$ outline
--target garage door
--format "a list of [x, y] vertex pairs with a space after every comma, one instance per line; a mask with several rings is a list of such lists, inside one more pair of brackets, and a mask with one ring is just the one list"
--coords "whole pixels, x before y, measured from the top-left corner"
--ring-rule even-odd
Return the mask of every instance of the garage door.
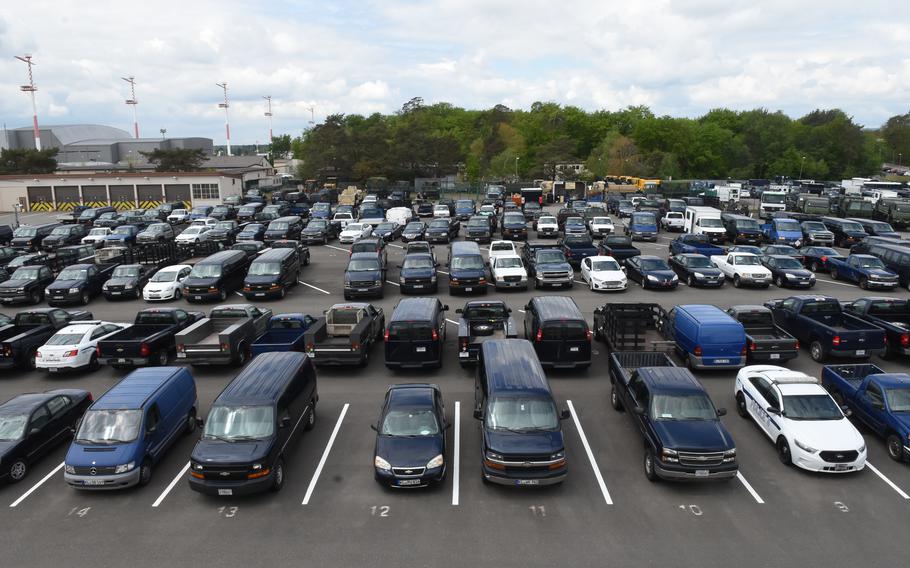
[[54, 207], [52, 191], [52, 188], [48, 187], [27, 187], [27, 191], [29, 207], [29, 211], [53, 211]]
[[124, 210], [136, 208], [134, 188], [132, 185], [113, 185], [109, 187], [110, 193], [111, 205], [115, 207], [118, 210]]
[[83, 204], [92, 207], [101, 207], [108, 206], [107, 186], [92, 185], [90, 186], [82, 186], [82, 190]]
[[139, 203], [139, 207], [146, 209], [151, 209], [161, 205], [163, 196], [161, 184], [143, 184], [141, 185], [137, 185], [137, 191]]
[[165, 198], [167, 202], [174, 202], [179, 201], [184, 203], [185, 208], [190, 209], [191, 207], [191, 199], [190, 184], [170, 184], [165, 186]]
[[70, 211], [77, 205], [81, 203], [81, 198], [79, 194], [79, 190], [77, 186], [55, 186], [54, 191], [56, 206], [59, 211]]

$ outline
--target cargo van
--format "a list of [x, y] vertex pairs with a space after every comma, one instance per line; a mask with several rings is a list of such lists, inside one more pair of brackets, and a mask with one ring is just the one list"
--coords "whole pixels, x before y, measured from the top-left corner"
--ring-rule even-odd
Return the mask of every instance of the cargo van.
[[743, 325], [718, 307], [711, 305], [680, 305], [669, 310], [664, 330], [669, 340], [674, 341], [677, 354], [684, 359], [689, 369], [742, 368], [746, 362], [746, 338]]
[[449, 309], [436, 298], [406, 298], [401, 300], [395, 308], [384, 334], [385, 342], [385, 363], [388, 368], [420, 368], [427, 367], [438, 368], [442, 367], [443, 349], [446, 333], [445, 312]]
[[242, 293], [247, 300], [270, 298], [284, 298], [289, 288], [298, 284], [300, 269], [300, 259], [296, 248], [273, 248], [262, 253], [250, 264], [243, 282]]
[[304, 224], [301, 218], [297, 216], [284, 216], [271, 221], [268, 226], [264, 234], [263, 240], [268, 244], [280, 240], [299, 240]]
[[315, 424], [318, 397], [315, 366], [306, 354], [297, 352], [269, 352], [258, 355], [216, 398], [205, 421], [199, 421], [204, 427], [202, 436], [192, 451], [190, 459], [189, 484], [191, 489], [208, 495], [235, 496], [267, 491], [279, 491], [284, 484], [286, 455], [303, 430], [311, 430]]
[[725, 241], [726, 233], [721, 217], [721, 211], [713, 207], [697, 206], [688, 206], [684, 214], [685, 218], [684, 231], [693, 234], [704, 234], [708, 236], [710, 241], [715, 244], [721, 244]]
[[477, 243], [464, 241], [452, 242], [449, 253], [449, 258], [446, 264], [449, 270], [449, 285], [450, 293], [461, 292], [469, 293], [474, 292], [487, 293], [485, 262]]
[[183, 294], [187, 301], [195, 302], [216, 300], [224, 302], [228, 294], [241, 287], [250, 264], [249, 258], [245, 252], [240, 250], [224, 250], [211, 255], [195, 264], [192, 270], [183, 282]]
[[745, 244], [758, 245], [762, 243], [763, 235], [759, 222], [751, 217], [747, 216], [728, 213], [722, 214], [722, 221], [726, 231], [727, 238], [734, 244]]
[[558, 411], [551, 389], [531, 343], [521, 339], [496, 339], [483, 342], [480, 349], [474, 388], [474, 417], [482, 421], [481, 454], [483, 481], [492, 483], [520, 486], [552, 485], [562, 483], [568, 471], [563, 434], [559, 421], [571, 417], [568, 410]]
[[67, 484], [78, 489], [116, 489], [148, 484], [151, 479], [153, 467], [181, 435], [193, 432], [197, 424], [196, 416], [198, 405], [195, 381], [189, 371], [183, 367], [148, 367], [133, 371], [94, 402], [79, 422], [64, 462], [64, 477]]
[[592, 334], [586, 320], [573, 299], [566, 296], [540, 296], [532, 299], [525, 307], [524, 336], [533, 342], [533, 347], [542, 366], [552, 368], [587, 368], [591, 365]]

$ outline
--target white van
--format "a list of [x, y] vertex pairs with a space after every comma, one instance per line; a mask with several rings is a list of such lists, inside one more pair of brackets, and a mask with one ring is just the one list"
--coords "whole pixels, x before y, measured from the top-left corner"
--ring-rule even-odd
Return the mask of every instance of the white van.
[[685, 232], [692, 234], [703, 234], [707, 235], [712, 243], [724, 243], [726, 236], [726, 232], [721, 219], [722, 212], [716, 208], [703, 206], [687, 206], [685, 213], [685, 223], [684, 228]]
[[405, 226], [413, 219], [413, 210], [408, 207], [395, 207], [388, 210], [386, 214], [386, 220], [392, 222], [398, 223], [399, 226]]

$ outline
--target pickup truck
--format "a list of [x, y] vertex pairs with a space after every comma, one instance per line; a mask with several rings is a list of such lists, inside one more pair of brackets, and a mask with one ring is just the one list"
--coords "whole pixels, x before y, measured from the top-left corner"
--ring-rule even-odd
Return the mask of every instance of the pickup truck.
[[383, 339], [385, 324], [385, 317], [382, 309], [367, 303], [351, 303], [335, 304], [326, 311], [324, 316], [317, 319], [305, 333], [305, 351], [317, 366], [330, 365], [345, 365], [358, 364], [365, 367], [368, 363], [369, 353], [374, 343]]
[[29, 369], [35, 369], [35, 362], [36, 350], [60, 329], [65, 327], [74, 321], [89, 320], [94, 319], [92, 313], [84, 310], [75, 310], [69, 311], [57, 308], [38, 308], [17, 313], [10, 323], [0, 328], [0, 369], [6, 369], [18, 367]]
[[716, 409], [704, 388], [687, 369], [676, 367], [666, 354], [658, 352], [614, 352], [610, 354], [611, 404], [617, 412], [628, 408], [630, 418], [643, 436], [645, 447], [643, 465], [645, 475], [649, 481], [668, 480], [694, 480], [731, 479], [737, 475], [736, 449], [732, 438], [718, 418], [726, 413], [726, 409]]
[[669, 248], [670, 255], [689, 253], [701, 254], [708, 257], [725, 255], [725, 250], [721, 247], [711, 244], [707, 235], [703, 234], [684, 234], [671, 241]]
[[889, 457], [896, 461], [904, 461], [910, 459], [910, 400], [910, 375], [903, 373], [888, 373], [873, 364], [843, 365], [825, 366], [822, 371], [821, 382], [838, 404], [844, 405], [852, 412], [852, 416], [864, 424], [879, 436], [885, 439]]
[[616, 259], [622, 265], [629, 258], [640, 255], [641, 251], [633, 245], [631, 238], [623, 235], [610, 235], [603, 238], [598, 247], [598, 255], [605, 256], [610, 256]]
[[594, 243], [592, 237], [587, 234], [568, 234], [557, 242], [559, 244], [570, 265], [579, 270], [581, 261], [586, 257], [597, 256], [598, 252], [598, 248]]
[[837, 258], [831, 258], [827, 261], [832, 279], [837, 280], [847, 280], [858, 284], [863, 289], [880, 288], [891, 290], [898, 286], [898, 275], [885, 267], [881, 260], [875, 256], [863, 254], [852, 254], [845, 259]]
[[808, 345], [812, 359], [820, 363], [828, 356], [839, 357], [867, 358], [872, 355], [885, 353], [885, 331], [879, 327], [843, 311], [839, 301], [833, 297], [809, 295], [799, 295], [787, 298], [772, 300], [763, 304], [770, 309], [777, 325], [792, 335], [804, 345]]
[[98, 361], [102, 364], [111, 365], [116, 368], [135, 367], [151, 365], [165, 366], [169, 362], [169, 353], [175, 349], [175, 337], [177, 333], [204, 317], [203, 312], [187, 311], [181, 308], [159, 307], [140, 310], [136, 315], [133, 325], [117, 333], [105, 340], [99, 341], [97, 345]]
[[46, 300], [50, 306], [57, 306], [72, 303], [80, 303], [86, 306], [92, 297], [99, 295], [105, 282], [109, 279], [117, 266], [116, 264], [103, 265], [97, 264], [76, 264], [64, 268], [58, 275], [55, 281], [46, 288]]
[[715, 255], [710, 257], [713, 264], [728, 278], [732, 280], [735, 287], [740, 287], [747, 284], [768, 289], [771, 283], [771, 272], [761, 264], [761, 257], [748, 253], [730, 253], [725, 255]]
[[745, 331], [747, 342], [747, 361], [751, 363], [772, 361], [781, 362], [793, 359], [798, 356], [799, 342], [791, 335], [776, 325], [770, 309], [764, 306], [754, 305], [736, 305], [728, 309], [727, 313], [742, 324]]
[[611, 352], [656, 350], [658, 346], [668, 347], [673, 345], [673, 342], [664, 340], [663, 327], [667, 314], [661, 305], [656, 303], [607, 303], [593, 310], [593, 337], [606, 343]]
[[574, 274], [573, 268], [568, 262], [562, 250], [553, 244], [532, 242], [525, 244], [522, 250], [523, 257], [529, 277], [534, 278], [535, 288], [541, 288], [549, 286], [563, 286], [571, 288], [573, 284]]
[[303, 352], [305, 348], [305, 333], [317, 319], [309, 315], [300, 313], [285, 313], [272, 316], [269, 320], [265, 333], [261, 335], [253, 343], [251, 347], [251, 353], [253, 357], [263, 353], [293, 351]]
[[272, 310], [262, 309], [249, 304], [229, 304], [218, 306], [212, 309], [209, 316], [196, 322], [175, 335], [175, 342], [178, 361], [195, 366], [202, 365], [220, 365], [231, 364], [241, 367], [249, 359], [253, 342], [264, 332], [267, 324], [272, 316]]
[[0, 283], [0, 300], [3, 304], [20, 303], [36, 304], [44, 299], [46, 287], [54, 281], [54, 276], [50, 267], [46, 265], [19, 266], [7, 281]]
[[843, 305], [843, 309], [848, 313], [881, 328], [885, 331], [887, 339], [887, 351], [881, 356], [888, 357], [899, 355], [910, 355], [910, 303], [907, 299], [890, 297], [865, 297]]
[[518, 332], [516, 324], [505, 302], [496, 300], [491, 301], [483, 300], [467, 302], [464, 307], [456, 310], [460, 317], [458, 323], [458, 362], [463, 366], [477, 363], [481, 346], [484, 341], [494, 339], [517, 338]]

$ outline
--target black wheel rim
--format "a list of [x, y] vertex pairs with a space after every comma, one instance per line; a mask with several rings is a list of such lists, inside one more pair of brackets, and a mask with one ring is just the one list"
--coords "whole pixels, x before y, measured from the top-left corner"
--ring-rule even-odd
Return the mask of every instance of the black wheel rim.
[[13, 463], [10, 469], [10, 476], [14, 481], [18, 481], [24, 478], [27, 470], [26, 464], [22, 460], [18, 460]]
[[888, 441], [888, 449], [890, 456], [894, 459], [899, 459], [902, 454], [902, 449], [900, 440], [895, 436], [891, 436]]

